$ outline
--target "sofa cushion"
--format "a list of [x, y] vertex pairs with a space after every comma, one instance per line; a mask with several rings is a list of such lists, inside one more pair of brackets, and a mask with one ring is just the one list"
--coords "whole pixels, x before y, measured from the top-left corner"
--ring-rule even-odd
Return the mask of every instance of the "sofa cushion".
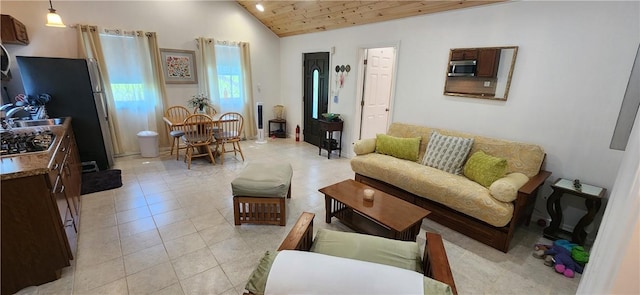
[[426, 152], [424, 156], [422, 164], [451, 173], [461, 175], [463, 170], [463, 166], [473, 143], [473, 138], [467, 138], [443, 135], [434, 130], [430, 137]]
[[399, 159], [381, 154], [372, 153], [354, 157], [350, 162], [352, 170], [356, 173], [382, 181], [395, 186], [413, 194], [436, 202], [497, 227], [502, 227], [509, 223], [513, 215], [513, 203], [502, 202], [492, 197], [487, 188], [462, 176], [449, 173], [418, 163]]
[[464, 176], [488, 188], [492, 183], [505, 175], [507, 167], [507, 160], [489, 155], [486, 154], [482, 151], [478, 151], [469, 158], [464, 168]]
[[288, 194], [293, 172], [290, 163], [259, 163], [251, 162], [245, 167], [231, 183], [233, 197], [234, 196], [269, 197], [277, 197], [286, 198]]
[[397, 158], [413, 161], [417, 161], [419, 152], [421, 137], [403, 138], [395, 137], [383, 134], [378, 134], [376, 140], [376, 152], [382, 154], [390, 155]]
[[518, 172], [522, 173], [531, 178], [538, 174], [541, 168], [545, 155], [543, 148], [539, 145], [481, 136], [452, 130], [429, 128], [431, 127], [395, 122], [389, 126], [387, 135], [399, 137], [422, 137], [419, 156], [419, 159], [422, 159], [427, 147], [432, 130], [437, 130], [440, 134], [454, 136], [469, 138], [474, 138], [474, 142], [470, 152], [472, 154], [480, 150], [497, 157], [506, 158], [508, 167], [507, 173]]
[[524, 184], [528, 182], [529, 178], [525, 175], [521, 173], [511, 173], [495, 181], [490, 185], [489, 189], [492, 196], [497, 199], [504, 202], [510, 202], [514, 201], [517, 197], [518, 191]]
[[420, 250], [417, 242], [401, 241], [363, 234], [346, 232], [341, 232], [324, 229], [319, 229], [314, 240], [310, 251], [323, 254], [365, 261], [389, 265], [415, 271], [422, 272]]
[[366, 154], [375, 152], [376, 146], [376, 138], [369, 138], [367, 139], [363, 139], [359, 140], [355, 143], [354, 144], [354, 152], [357, 156], [358, 155]]

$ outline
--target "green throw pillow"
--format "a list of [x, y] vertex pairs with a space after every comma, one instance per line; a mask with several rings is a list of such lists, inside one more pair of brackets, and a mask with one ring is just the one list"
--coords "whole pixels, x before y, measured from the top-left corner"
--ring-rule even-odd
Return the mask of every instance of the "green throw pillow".
[[412, 161], [417, 161], [419, 152], [421, 137], [409, 138], [403, 138], [395, 137], [383, 134], [378, 134], [376, 140], [376, 147], [375, 152], [381, 154], [390, 155], [397, 158], [404, 159]]
[[265, 291], [266, 284], [271, 267], [277, 256], [279, 252], [267, 251], [261, 259], [258, 265], [254, 270], [249, 279], [245, 287], [251, 294], [259, 295], [263, 295]]
[[482, 151], [477, 151], [468, 159], [464, 168], [464, 176], [488, 188], [492, 183], [505, 175], [507, 168], [507, 160], [502, 158], [495, 157], [486, 154]]
[[418, 272], [422, 272], [422, 267], [420, 249], [417, 242], [395, 240], [381, 237], [349, 232], [341, 232], [324, 229], [319, 229], [314, 240], [310, 251], [316, 253], [371, 262], [393, 266]]

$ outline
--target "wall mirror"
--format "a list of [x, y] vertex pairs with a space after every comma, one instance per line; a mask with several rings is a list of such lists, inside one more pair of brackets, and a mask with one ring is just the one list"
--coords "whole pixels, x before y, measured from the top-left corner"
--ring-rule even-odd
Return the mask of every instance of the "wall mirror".
[[502, 47], [466, 48], [459, 48], [451, 49], [447, 66], [446, 78], [444, 90], [444, 95], [470, 97], [497, 100], [506, 100], [507, 98], [516, 59], [518, 48], [517, 46]]

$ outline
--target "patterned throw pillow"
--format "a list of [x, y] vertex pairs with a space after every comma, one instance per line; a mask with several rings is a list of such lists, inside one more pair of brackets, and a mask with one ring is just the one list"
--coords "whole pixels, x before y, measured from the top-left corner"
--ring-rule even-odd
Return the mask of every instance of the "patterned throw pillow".
[[464, 176], [486, 187], [490, 187], [493, 182], [503, 177], [507, 170], [507, 160], [502, 158], [495, 157], [486, 154], [482, 151], [477, 151], [468, 160], [464, 168]]
[[422, 164], [454, 174], [462, 175], [463, 165], [473, 143], [473, 138], [465, 138], [442, 135], [435, 131], [433, 131], [430, 137], [426, 152], [424, 156]]
[[376, 141], [376, 145], [375, 152], [381, 154], [390, 155], [397, 158], [404, 159], [412, 161], [417, 161], [419, 152], [421, 137], [409, 138], [403, 138], [395, 137], [383, 134], [377, 134]]

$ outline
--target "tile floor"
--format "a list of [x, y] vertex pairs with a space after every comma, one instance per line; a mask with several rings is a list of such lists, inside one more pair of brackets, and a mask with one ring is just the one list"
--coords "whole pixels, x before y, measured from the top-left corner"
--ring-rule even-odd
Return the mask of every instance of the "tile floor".
[[[129, 157], [116, 159], [115, 168], [122, 170], [123, 184], [121, 188], [82, 196], [82, 204], [77, 255], [71, 266], [64, 269], [61, 279], [44, 285], [25, 288], [19, 294], [242, 294], [246, 281], [264, 251], [276, 249], [302, 211], [316, 212], [315, 228], [328, 228], [350, 231], [337, 220], [328, 225], [324, 221], [324, 198], [317, 190], [322, 187], [353, 176], [348, 159], [334, 156], [329, 161], [324, 150], [320, 157], [316, 147], [289, 139], [269, 139], [267, 144], [257, 144], [253, 141], [242, 142], [246, 162], [239, 161], [230, 154], [225, 155], [225, 165], [211, 165], [202, 158], [194, 160], [191, 171], [186, 169], [186, 164], [164, 153], [158, 158]], [[569, 280], [531, 256], [533, 243], [550, 243], [541, 237], [542, 229], [533, 224], [528, 228], [522, 227], [516, 232], [511, 250], [505, 254], [433, 222], [425, 219], [422, 229], [442, 233], [459, 294], [574, 294], [581, 276]], [[288, 203], [288, 218], [286, 227], [249, 225], [234, 226], [230, 182], [248, 161], [272, 162], [290, 162], [294, 169], [292, 198]]]

